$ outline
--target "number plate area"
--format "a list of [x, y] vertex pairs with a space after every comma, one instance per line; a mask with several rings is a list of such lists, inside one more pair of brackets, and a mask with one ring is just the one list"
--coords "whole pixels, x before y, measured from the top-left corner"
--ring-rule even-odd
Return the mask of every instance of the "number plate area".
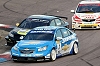
[[80, 27], [94, 27], [98, 26], [98, 24], [88, 23], [83, 23], [85, 24], [80, 24]]
[[24, 57], [32, 57], [32, 54], [22, 54], [19, 56]]

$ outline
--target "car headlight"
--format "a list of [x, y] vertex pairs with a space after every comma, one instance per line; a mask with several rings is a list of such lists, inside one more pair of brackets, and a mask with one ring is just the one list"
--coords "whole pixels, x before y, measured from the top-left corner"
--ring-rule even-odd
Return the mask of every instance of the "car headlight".
[[9, 34], [10, 37], [14, 37], [14, 36], [11, 31]]
[[38, 48], [38, 51], [43, 51], [47, 49], [47, 46], [43, 46], [45, 47]]
[[14, 46], [13, 49], [17, 51], [18, 51], [18, 47], [16, 46]]

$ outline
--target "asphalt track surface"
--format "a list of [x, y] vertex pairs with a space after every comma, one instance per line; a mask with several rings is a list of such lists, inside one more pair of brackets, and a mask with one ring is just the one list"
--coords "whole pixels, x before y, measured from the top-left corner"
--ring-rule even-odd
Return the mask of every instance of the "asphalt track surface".
[[[15, 25], [15, 23], [20, 22], [25, 18], [29, 16], [30, 15], [35, 14], [39, 14], [54, 15], [67, 16], [68, 18], [67, 22], [68, 21], [69, 23], [71, 28], [71, 16], [74, 14], [70, 13], [71, 8], [72, 9], [75, 9], [76, 6], [80, 0], [0, 0], [0, 23], [8, 24], [13, 25]], [[12, 61], [4, 62], [5, 63], [0, 63], [0, 66], [100, 66], [100, 30], [76, 30], [75, 32], [77, 33], [79, 40], [79, 53], [76, 55], [72, 55], [59, 58], [56, 61], [52, 62], [36, 62], [28, 63], [26, 62], [16, 63]], [[4, 47], [5, 41], [3, 37], [0, 42], [0, 51], [1, 53], [5, 51], [9, 51], [10, 48], [8, 48]], [[9, 33], [5, 31], [1, 32], [0, 30], [0, 34], [4, 37]]]

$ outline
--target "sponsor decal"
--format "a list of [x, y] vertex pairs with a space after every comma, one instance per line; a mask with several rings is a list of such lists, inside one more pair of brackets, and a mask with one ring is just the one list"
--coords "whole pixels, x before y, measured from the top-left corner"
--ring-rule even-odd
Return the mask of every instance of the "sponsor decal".
[[35, 54], [33, 55], [38, 57], [39, 56], [43, 56], [43, 53], [39, 54]]
[[33, 44], [40, 44], [42, 42], [38, 41], [34, 42], [36, 41], [34, 41], [30, 41], [32, 42], [26, 42], [24, 43]]
[[62, 39], [62, 43], [64, 43], [68, 41], [73, 39], [75, 37], [72, 35], [70, 36], [69, 36], [65, 38]]
[[97, 16], [95, 15], [86, 15], [86, 17], [85, 15], [86, 19], [93, 19]]
[[53, 33], [53, 31], [32, 31], [29, 33]]
[[27, 32], [31, 31], [26, 29], [24, 30], [20, 29], [17, 33], [22, 35], [26, 35], [27, 33]]
[[32, 57], [32, 54], [22, 54], [19, 56], [26, 57]]
[[69, 47], [66, 43], [62, 48], [62, 50], [66, 51]]

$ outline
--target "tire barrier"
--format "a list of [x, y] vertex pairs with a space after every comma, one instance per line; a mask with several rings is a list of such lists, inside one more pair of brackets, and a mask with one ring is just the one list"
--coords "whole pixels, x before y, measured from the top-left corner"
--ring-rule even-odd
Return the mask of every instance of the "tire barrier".
[[10, 61], [11, 59], [11, 57], [10, 52], [5, 52], [7, 53], [0, 54], [0, 63]]
[[3, 24], [0, 24], [0, 30], [4, 30], [9, 32], [10, 31], [15, 28], [15, 26]]

